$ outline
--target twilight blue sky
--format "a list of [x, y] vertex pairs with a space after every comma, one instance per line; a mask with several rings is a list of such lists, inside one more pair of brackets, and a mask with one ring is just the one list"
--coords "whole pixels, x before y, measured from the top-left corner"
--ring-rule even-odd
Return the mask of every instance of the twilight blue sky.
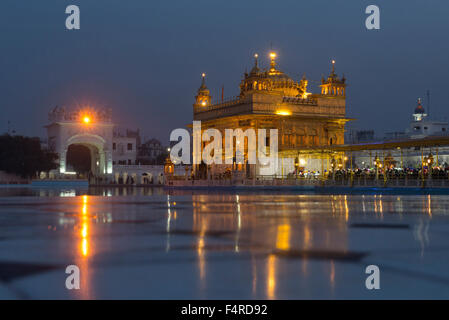
[[[349, 85], [347, 93], [347, 115], [358, 119], [351, 127], [383, 131], [403, 130], [407, 126], [418, 97], [425, 99], [426, 89], [431, 91], [431, 112], [433, 118], [442, 120], [449, 116], [449, 0], [346, 0], [342, 1], [328, 0], [281, 0], [277, 1], [191, 0], [152, 1], [146, 0], [44, 0], [40, 1], [2, 0], [0, 4], [0, 132], [7, 131], [7, 120], [19, 134], [44, 136], [48, 110], [56, 105], [86, 104], [111, 107], [117, 123], [132, 128], [140, 128], [143, 135], [167, 141], [171, 130], [191, 123], [193, 98], [203, 72], [207, 72], [207, 83], [215, 99], [224, 84], [226, 97], [238, 94], [238, 85], [245, 69], [251, 67], [253, 53], [258, 52], [265, 67], [271, 43], [278, 56], [278, 67], [297, 80], [304, 72], [310, 80], [316, 81], [330, 72], [330, 59], [336, 59], [337, 73], [344, 73]], [[81, 13], [81, 30], [70, 31], [65, 28], [65, 7], [71, 4], [79, 5]], [[370, 4], [379, 5], [381, 12], [381, 30], [368, 31], [365, 27], [365, 8]], [[312, 91], [317, 92], [316, 86], [311, 82]]]

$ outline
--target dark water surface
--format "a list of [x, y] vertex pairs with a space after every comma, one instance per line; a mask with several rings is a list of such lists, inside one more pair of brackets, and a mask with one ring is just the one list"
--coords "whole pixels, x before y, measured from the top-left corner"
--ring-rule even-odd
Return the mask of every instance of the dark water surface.
[[[449, 196], [441, 194], [377, 194], [375, 190], [367, 194], [347, 194], [343, 191], [332, 193], [266, 191], [262, 192], [213, 190], [197, 191], [166, 191], [162, 188], [140, 188], [42, 189], [16, 186], [0, 188], [0, 298], [78, 298], [221, 299], [303, 299], [315, 298], [332, 299], [357, 298], [366, 299], [389, 298], [449, 298]], [[81, 290], [68, 290], [65, 286], [67, 265], [77, 265], [81, 273]], [[365, 267], [373, 264], [380, 268], [380, 290], [367, 290]]]

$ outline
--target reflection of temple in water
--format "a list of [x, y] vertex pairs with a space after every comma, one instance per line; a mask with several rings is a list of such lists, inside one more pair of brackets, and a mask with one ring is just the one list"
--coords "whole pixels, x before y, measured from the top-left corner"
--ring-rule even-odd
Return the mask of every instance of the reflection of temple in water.
[[[372, 232], [372, 229], [360, 229], [369, 222], [375, 225], [388, 224], [394, 219], [399, 222], [403, 214], [414, 215], [419, 222], [413, 230], [405, 230], [424, 253], [430, 242], [428, 234], [429, 219], [436, 215], [446, 214], [446, 209], [437, 196], [376, 195], [262, 194], [194, 194], [185, 196], [166, 195], [166, 208], [160, 200], [150, 202], [140, 210], [126, 199], [128, 211], [113, 211], [113, 205], [105, 198], [86, 195], [63, 200], [73, 207], [58, 216], [58, 225], [48, 226], [52, 231], [59, 227], [69, 227], [73, 264], [78, 265], [83, 276], [81, 286], [84, 290], [74, 293], [82, 298], [95, 298], [95, 292], [89, 289], [94, 281], [93, 260], [104, 252], [104, 226], [114, 221], [141, 221], [140, 213], [153, 217], [167, 217], [164, 238], [157, 241], [164, 246], [165, 256], [171, 261], [183, 249], [189, 258], [187, 263], [193, 263], [193, 276], [197, 281], [199, 292], [207, 293], [223, 270], [223, 262], [234, 266], [226, 276], [230, 279], [244, 279], [245, 283], [239, 287], [245, 287], [253, 298], [280, 299], [285, 292], [285, 275], [293, 287], [318, 278], [330, 292], [343, 285], [341, 277], [342, 267], [341, 257], [355, 252], [355, 246], [350, 246], [350, 234]], [[345, 263], [353, 261], [342, 259]], [[161, 230], [154, 229], [159, 235]], [[144, 198], [137, 198], [136, 203]], [[236, 270], [235, 263], [240, 264]], [[96, 193], [102, 194], [98, 189]]]
[[[382, 195], [274, 195], [228, 194], [204, 195], [192, 194], [193, 213], [192, 230], [197, 237], [198, 268], [201, 282], [207, 284], [207, 279], [213, 272], [213, 266], [209, 266], [208, 255], [214, 252], [231, 253], [239, 254], [239, 259], [250, 259], [251, 269], [241, 271], [251, 274], [251, 289], [254, 297], [271, 299], [282, 298], [279, 293], [283, 292], [279, 280], [285, 272], [286, 265], [293, 265], [294, 274], [289, 274], [292, 282], [302, 283], [311, 277], [320, 277], [329, 287], [332, 293], [337, 285], [343, 285], [339, 280], [338, 274], [342, 267], [339, 257], [351, 254], [356, 249], [349, 247], [349, 235], [351, 230], [363, 232], [363, 229], [352, 229], [352, 225], [365, 221], [365, 217], [373, 218], [381, 223], [391, 214], [418, 214], [426, 221], [432, 215], [432, 211], [444, 212], [444, 208], [432, 201], [430, 195], [421, 197]], [[413, 237], [419, 242], [423, 251], [428, 244], [425, 221], [422, 227], [413, 231]], [[221, 237], [220, 246], [216, 245], [217, 239]]]
[[[197, 249], [198, 257], [198, 266], [201, 284], [206, 282], [208, 266], [206, 256], [208, 251], [233, 251], [238, 254], [242, 254], [251, 260], [251, 270], [247, 270], [252, 276], [251, 286], [254, 297], [258, 291], [265, 293], [259, 298], [277, 299], [277, 280], [280, 276], [279, 261], [285, 258], [279, 257], [280, 252], [292, 253], [319, 250], [347, 251], [347, 229], [348, 209], [347, 198], [343, 196], [325, 196], [331, 201], [320, 201], [328, 207], [314, 210], [316, 195], [310, 202], [310, 196], [304, 197], [304, 201], [298, 201], [298, 196], [228, 195], [192, 195], [193, 209], [193, 222], [192, 226], [194, 233], [198, 235]], [[332, 259], [324, 265], [323, 273], [328, 275], [330, 286], [334, 286], [335, 280], [335, 264]], [[207, 235], [219, 236], [224, 231], [222, 237], [232, 241], [232, 245], [210, 246], [209, 242], [213, 243]], [[303, 277], [307, 277], [309, 260], [306, 256], [299, 260]], [[331, 222], [323, 224], [323, 212], [329, 212], [325, 214]], [[266, 267], [261, 267], [261, 259], [266, 262]]]
[[[248, 239], [251, 246], [247, 250], [253, 251], [270, 249], [275, 250], [304, 249], [312, 247], [326, 248], [331, 246], [335, 248], [336, 242], [343, 250], [346, 245], [346, 238], [347, 200], [344, 196], [305, 196], [304, 201], [297, 200], [303, 196], [283, 195], [276, 196], [252, 195], [193, 195], [193, 231], [203, 231], [226, 230], [245, 238], [244, 243], [248, 245]], [[326, 217], [332, 220], [333, 229], [326, 233], [326, 237], [319, 236], [314, 231], [323, 221], [316, 218], [323, 218], [322, 211], [330, 213]], [[320, 208], [316, 207], [315, 202], [320, 200], [315, 197], [326, 198], [330, 197], [330, 201], [320, 201]]]

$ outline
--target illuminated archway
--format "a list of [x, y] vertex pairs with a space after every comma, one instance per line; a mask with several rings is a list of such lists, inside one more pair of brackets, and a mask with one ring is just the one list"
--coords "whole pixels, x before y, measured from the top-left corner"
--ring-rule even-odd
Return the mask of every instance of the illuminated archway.
[[50, 124], [46, 126], [48, 135], [48, 145], [51, 150], [58, 154], [59, 158], [59, 172], [63, 176], [70, 170], [67, 165], [67, 153], [70, 146], [75, 145], [83, 146], [89, 149], [91, 160], [91, 172], [97, 177], [111, 179], [113, 170], [112, 155], [113, 124], [111, 120], [110, 111], [106, 110], [97, 110], [91, 109], [70, 111], [57, 107], [49, 113]]
[[108, 173], [109, 164], [112, 171], [112, 164], [108, 163], [107, 158], [108, 158], [106, 152], [107, 148], [105, 139], [97, 135], [92, 134], [88, 133], [83, 134], [77, 134], [71, 137], [66, 141], [65, 146], [61, 154], [60, 163], [60, 171], [63, 173], [67, 172], [67, 152], [70, 146], [75, 145], [80, 145], [88, 148], [90, 152], [91, 164], [91, 173], [97, 176]]
[[79, 174], [88, 175], [94, 172], [95, 168], [93, 165], [93, 151], [88, 145], [80, 144], [72, 144], [67, 148], [66, 161], [66, 168], [67, 172], [73, 172]]

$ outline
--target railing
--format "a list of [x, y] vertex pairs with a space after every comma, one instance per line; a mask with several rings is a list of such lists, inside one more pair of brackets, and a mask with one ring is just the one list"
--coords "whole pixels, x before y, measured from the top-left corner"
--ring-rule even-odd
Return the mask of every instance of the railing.
[[258, 176], [254, 178], [247, 178], [245, 177], [237, 178], [205, 179], [198, 180], [179, 176], [174, 176], [167, 179], [166, 185], [176, 187], [203, 187], [236, 186], [323, 186], [366, 187], [397, 187], [442, 188], [449, 188], [449, 179], [446, 177], [439, 177], [433, 178], [429, 176], [423, 177], [410, 177], [404, 176], [390, 177], [384, 178], [382, 175], [377, 178], [367, 175], [364, 176], [349, 175], [345, 176], [338, 176], [334, 177], [330, 176], [324, 178], [320, 176], [307, 177], [291, 176], [286, 176], [282, 177], [276, 176]]
[[306, 105], [317, 105], [317, 101], [316, 99], [308, 98], [302, 99], [304, 98], [296, 97], [292, 97], [284, 96], [283, 98], [283, 102], [295, 104]]
[[384, 187], [433, 187], [431, 188], [440, 187], [449, 187], [449, 181], [448, 177], [417, 176], [413, 175], [409, 176], [408, 175], [396, 176], [385, 176], [381, 175], [376, 179], [375, 177], [367, 175], [352, 176], [348, 175], [349, 176], [343, 176], [337, 177], [326, 180], [326, 185], [345, 186], [355, 186], [353, 187], [361, 186]]
[[195, 113], [205, 112], [209, 111], [216, 110], [227, 107], [237, 105], [241, 103], [241, 101], [240, 97], [236, 96], [237, 97], [228, 98], [225, 100], [221, 102], [214, 103], [207, 106], [199, 106], [194, 108]]
[[29, 184], [30, 182], [30, 180], [22, 179], [24, 180], [0, 180], [0, 185], [16, 185]]
[[163, 169], [164, 165], [152, 165], [134, 164], [129, 165], [127, 164], [115, 164], [112, 166], [116, 169], [156, 169]]

